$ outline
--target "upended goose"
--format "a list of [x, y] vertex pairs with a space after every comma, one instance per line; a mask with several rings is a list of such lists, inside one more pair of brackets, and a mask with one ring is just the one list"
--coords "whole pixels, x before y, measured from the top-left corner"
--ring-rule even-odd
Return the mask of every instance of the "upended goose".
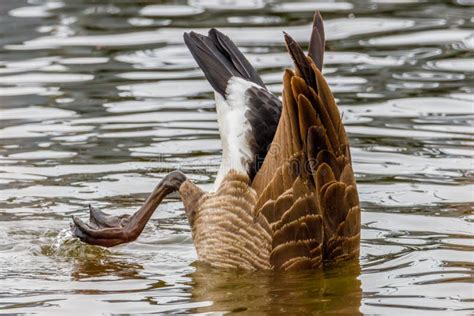
[[214, 266], [227, 268], [293, 270], [318, 268], [336, 262], [358, 257], [360, 241], [360, 209], [348, 140], [335, 100], [322, 73], [325, 39], [322, 17], [316, 11], [307, 57], [296, 42], [288, 34], [284, 35], [288, 51], [294, 62], [295, 70], [284, 70], [282, 102], [268, 90], [257, 72], [229, 38], [214, 28], [206, 36], [192, 32], [184, 34], [184, 41], [214, 90], [223, 152], [222, 162], [215, 183], [216, 192], [204, 192], [179, 171], [170, 172], [158, 185], [135, 214], [116, 217], [104, 213], [91, 207], [89, 224], [74, 216], [72, 230], [82, 242], [108, 247], [136, 240], [157, 207], [168, 194], [179, 191], [192, 232], [192, 236], [199, 260]]

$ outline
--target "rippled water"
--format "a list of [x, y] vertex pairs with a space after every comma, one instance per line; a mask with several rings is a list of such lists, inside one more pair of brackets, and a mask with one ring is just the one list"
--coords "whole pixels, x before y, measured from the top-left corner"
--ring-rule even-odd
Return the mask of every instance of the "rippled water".
[[[76, 0], [2, 0], [0, 8], [0, 312], [53, 314], [152, 313], [257, 312], [271, 314], [297, 314], [311, 311], [346, 314], [429, 314], [452, 312], [471, 314], [474, 310], [473, 150], [474, 79], [474, 2], [470, 0], [373, 0], [294, 2], [259, 0], [99, 1]], [[327, 271], [284, 274], [263, 272], [253, 273], [218, 271], [198, 264], [181, 202], [174, 195], [161, 205], [137, 242], [107, 250], [81, 244], [68, 233], [70, 215], [85, 215], [88, 202], [114, 213], [132, 213], [166, 172], [179, 167], [205, 188], [210, 188], [220, 161], [220, 145], [211, 90], [182, 42], [182, 33], [191, 29], [203, 31], [215, 25], [231, 36], [242, 48], [273, 91], [280, 94], [282, 69], [291, 65], [284, 48], [281, 30], [285, 30], [300, 41], [307, 42], [313, 9], [320, 9], [325, 19], [328, 44], [325, 73], [340, 104], [350, 136], [363, 210], [362, 242], [360, 264], [335, 267]]]

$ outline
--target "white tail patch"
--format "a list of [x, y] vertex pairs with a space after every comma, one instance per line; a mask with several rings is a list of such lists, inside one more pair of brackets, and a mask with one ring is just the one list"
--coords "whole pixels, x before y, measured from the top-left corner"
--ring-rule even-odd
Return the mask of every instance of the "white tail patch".
[[222, 154], [222, 160], [218, 174], [214, 184], [216, 190], [225, 176], [231, 169], [248, 174], [249, 168], [249, 164], [253, 163], [254, 159], [252, 151], [249, 143], [252, 136], [251, 126], [248, 120], [244, 115], [248, 108], [246, 90], [252, 87], [261, 87], [249, 81], [237, 77], [233, 77], [227, 82], [226, 94], [226, 98], [215, 92], [217, 114], [223, 153]]

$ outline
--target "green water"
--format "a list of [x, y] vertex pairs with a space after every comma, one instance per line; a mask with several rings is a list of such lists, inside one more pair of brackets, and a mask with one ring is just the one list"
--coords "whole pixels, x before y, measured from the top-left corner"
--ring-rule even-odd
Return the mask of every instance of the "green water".
[[[379, 314], [398, 315], [473, 314], [474, 308], [473, 148], [474, 142], [474, 2], [469, 0], [374, 0], [291, 2], [260, 0], [210, 0], [168, 1], [2, 0], [0, 10], [0, 313], [19, 313], [87, 315], [106, 314], [240, 312], [244, 314]], [[341, 108], [353, 148], [352, 153], [363, 209], [360, 263], [333, 267], [325, 271], [292, 273], [225, 271], [213, 269], [198, 263], [181, 202], [173, 195], [159, 207], [137, 242], [106, 250], [82, 244], [69, 235], [70, 215], [85, 215], [88, 202], [114, 214], [133, 213], [168, 170], [180, 168], [205, 189], [211, 188], [220, 162], [220, 145], [212, 92], [182, 41], [182, 33], [191, 29], [203, 32], [217, 26], [238, 43], [273, 92], [281, 93], [282, 70], [291, 65], [283, 44], [282, 29], [307, 45], [313, 9], [322, 10], [328, 40], [325, 73]]]

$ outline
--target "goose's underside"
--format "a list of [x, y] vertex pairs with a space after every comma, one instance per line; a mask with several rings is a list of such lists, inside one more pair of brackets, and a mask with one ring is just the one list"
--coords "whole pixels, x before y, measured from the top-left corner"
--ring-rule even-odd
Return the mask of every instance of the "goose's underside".
[[137, 238], [155, 209], [166, 195], [174, 191], [180, 191], [199, 259], [214, 266], [231, 268], [295, 270], [316, 268], [329, 264], [358, 257], [360, 238], [360, 210], [357, 190], [351, 163], [349, 144], [334, 98], [321, 72], [324, 54], [324, 31], [320, 14], [316, 13], [307, 57], [292, 38], [285, 35], [288, 50], [295, 64], [295, 71], [285, 70], [282, 103], [267, 90], [257, 73], [243, 55], [226, 36], [215, 30], [211, 30], [208, 37], [194, 33], [185, 35], [185, 41], [215, 91], [221, 136], [223, 144], [223, 160], [216, 184], [216, 192], [205, 193], [179, 172], [170, 173], [155, 189], [140, 210], [131, 216], [119, 217], [108, 216], [97, 210], [91, 209], [89, 224], [74, 217], [74, 232], [81, 240], [91, 244], [109, 246], [131, 241]]
[[190, 217], [193, 238], [199, 259], [215, 266], [232, 268], [237, 267], [250, 270], [257, 269], [271, 269], [270, 259], [272, 246], [272, 231], [267, 222], [260, 216], [255, 216], [255, 208], [257, 201], [256, 192], [249, 186], [250, 180], [247, 175], [231, 170], [222, 181], [217, 191], [212, 193], [204, 194], [199, 202], [194, 216]]

